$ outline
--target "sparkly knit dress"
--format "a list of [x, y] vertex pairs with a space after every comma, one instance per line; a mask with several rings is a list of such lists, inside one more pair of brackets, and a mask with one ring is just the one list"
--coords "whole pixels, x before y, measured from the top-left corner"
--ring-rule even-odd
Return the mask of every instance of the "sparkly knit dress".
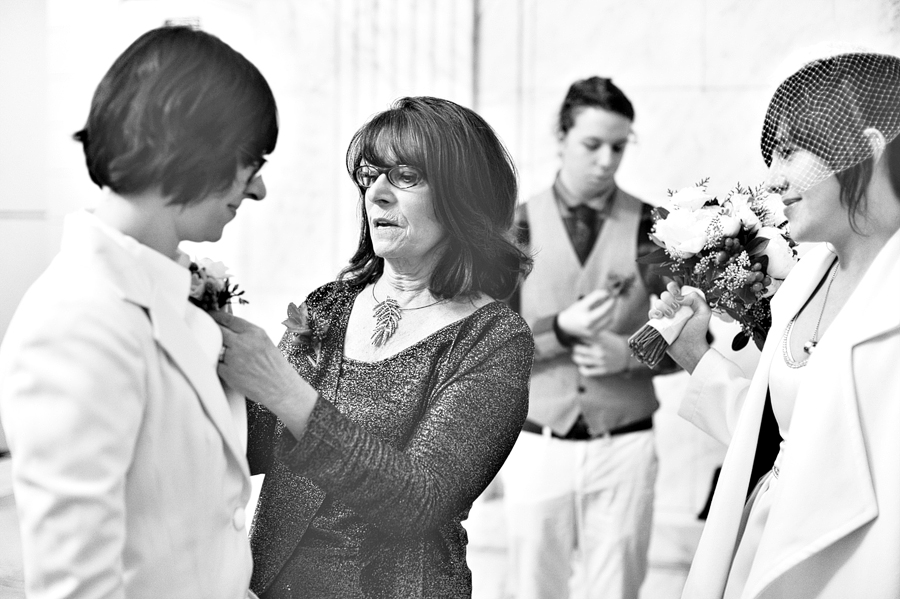
[[454, 598], [471, 596], [471, 574], [466, 564], [466, 534], [462, 524], [473, 502], [495, 476], [515, 442], [527, 412], [528, 384], [533, 355], [533, 338], [525, 322], [502, 302], [490, 303], [393, 356], [376, 362], [362, 362], [343, 357], [346, 325], [359, 288], [337, 281], [314, 291], [306, 301], [311, 315], [328, 326], [317, 363], [307, 347], [293, 347], [287, 334], [280, 347], [293, 366], [320, 394], [303, 437], [295, 439], [267, 409], [251, 403], [248, 454], [253, 474], [266, 473], [251, 535], [255, 567], [250, 587], [264, 599], [305, 598]]

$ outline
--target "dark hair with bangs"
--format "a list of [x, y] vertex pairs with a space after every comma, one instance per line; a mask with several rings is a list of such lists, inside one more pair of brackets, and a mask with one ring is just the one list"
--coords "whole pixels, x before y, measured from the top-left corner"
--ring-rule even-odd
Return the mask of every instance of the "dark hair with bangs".
[[185, 204], [225, 190], [233, 183], [237, 168], [262, 164], [265, 156], [274, 150], [278, 134], [277, 109], [270, 87], [258, 69], [239, 53], [215, 36], [189, 27], [176, 26], [154, 29], [142, 35], [117, 58], [96, 89], [85, 128], [73, 135], [83, 146], [88, 170], [93, 183], [123, 195], [139, 193], [158, 187], [172, 202]]
[[578, 113], [582, 108], [591, 107], [606, 110], [623, 116], [630, 121], [634, 121], [635, 115], [633, 105], [621, 89], [612, 83], [611, 79], [595, 76], [579, 80], [571, 84], [560, 108], [557, 126], [557, 131], [562, 137], [573, 127]]
[[[449, 246], [432, 273], [429, 290], [440, 298], [470, 297], [482, 292], [498, 300], [509, 297], [531, 269], [531, 258], [520, 250], [513, 241], [511, 232], [517, 199], [516, 171], [511, 157], [490, 126], [474, 111], [447, 100], [431, 97], [406, 97], [395, 101], [389, 109], [378, 114], [357, 131], [350, 143], [345, 157], [349, 175], [364, 161], [377, 166], [410, 165], [422, 170], [431, 189], [437, 219], [447, 232]], [[364, 286], [378, 279], [384, 271], [384, 260], [375, 254], [371, 240], [365, 204], [365, 189], [359, 188], [361, 207], [359, 247], [340, 277], [355, 285]]]
[[[900, 118], [900, 58], [888, 55], [863, 53], [850, 53], [812, 61], [782, 82], [773, 96], [766, 113], [761, 139], [761, 152], [767, 166], [771, 166], [773, 151], [779, 143], [778, 135], [784, 135], [789, 142], [820, 157], [833, 169], [840, 186], [840, 203], [848, 209], [851, 227], [857, 232], [856, 219], [866, 208], [866, 191], [873, 175], [874, 164], [870, 143], [863, 131], [871, 127], [885, 133], [897, 131]], [[887, 144], [884, 155], [894, 193], [900, 197], [900, 136], [896, 136]], [[841, 157], [855, 156], [855, 165], [846, 168], [841, 162]]]

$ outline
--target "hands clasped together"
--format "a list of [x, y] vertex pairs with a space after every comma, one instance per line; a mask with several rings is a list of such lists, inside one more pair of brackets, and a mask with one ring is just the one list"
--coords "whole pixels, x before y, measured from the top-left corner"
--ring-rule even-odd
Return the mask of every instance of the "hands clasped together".
[[628, 370], [631, 351], [627, 344], [627, 337], [612, 333], [608, 329], [613, 319], [615, 304], [615, 296], [605, 289], [599, 289], [591, 292], [561, 312], [557, 318], [557, 324], [563, 332], [578, 339], [573, 348], [572, 358], [582, 376], [589, 377], [605, 376]]

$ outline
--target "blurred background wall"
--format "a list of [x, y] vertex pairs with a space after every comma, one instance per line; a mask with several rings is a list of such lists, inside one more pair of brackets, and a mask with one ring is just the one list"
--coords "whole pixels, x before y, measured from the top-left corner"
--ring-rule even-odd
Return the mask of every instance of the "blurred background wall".
[[62, 215], [95, 202], [98, 192], [87, 177], [80, 149], [70, 135], [84, 124], [93, 90], [114, 58], [143, 31], [167, 22], [190, 23], [218, 35], [258, 65], [272, 86], [280, 108], [281, 134], [277, 148], [264, 172], [270, 195], [263, 203], [246, 204], [219, 244], [189, 251], [227, 261], [252, 302], [242, 311], [278, 336], [284, 306], [333, 276], [348, 259], [356, 240], [357, 195], [342, 166], [348, 138], [367, 118], [403, 95], [431, 94], [446, 97], [476, 109], [495, 127], [519, 166], [522, 199], [549, 185], [556, 170], [555, 114], [570, 82], [594, 74], [612, 77], [635, 104], [637, 143], [630, 145], [618, 177], [622, 187], [653, 203], [667, 192], [710, 176], [712, 191], [726, 192], [735, 182], [758, 183], [765, 172], [758, 151], [758, 132], [768, 97], [798, 51], [826, 44], [858, 45], [887, 52], [900, 51], [900, 3], [895, 0], [529, 0], [0, 0], [0, 281], [0, 337], [21, 294], [57, 250]]
[[[281, 335], [285, 306], [333, 277], [353, 252], [357, 236], [357, 195], [342, 166], [349, 136], [369, 117], [403, 95], [440, 95], [476, 109], [495, 127], [518, 163], [522, 199], [551, 184], [557, 165], [554, 116], [570, 82], [593, 74], [612, 77], [635, 103], [637, 143], [630, 145], [619, 174], [620, 186], [652, 203], [667, 192], [711, 176], [710, 190], [724, 194], [734, 183], [757, 184], [765, 171], [758, 150], [758, 136], [767, 100], [777, 84], [805, 56], [814, 56], [825, 46], [859, 47], [900, 54], [900, 2], [896, 0], [423, 0], [0, 0], [0, 339], [23, 292], [57, 252], [63, 215], [96, 202], [99, 192], [88, 179], [80, 149], [70, 135], [84, 124], [93, 90], [115, 57], [142, 32], [168, 22], [192, 24], [219, 36], [254, 62], [269, 80], [279, 105], [282, 134], [264, 173], [269, 192], [266, 201], [246, 203], [220, 243], [186, 246], [191, 254], [225, 261], [251, 302], [236, 312], [263, 325], [274, 339]], [[661, 462], [651, 576], [677, 587], [687, 567], [702, 523], [696, 519], [724, 450], [675, 416], [683, 374], [657, 380], [663, 405], [656, 419]], [[735, 358], [752, 370], [756, 354], [750, 348]], [[727, 345], [734, 331], [720, 323], [717, 337]], [[487, 550], [502, 555], [502, 542], [487, 540]]]

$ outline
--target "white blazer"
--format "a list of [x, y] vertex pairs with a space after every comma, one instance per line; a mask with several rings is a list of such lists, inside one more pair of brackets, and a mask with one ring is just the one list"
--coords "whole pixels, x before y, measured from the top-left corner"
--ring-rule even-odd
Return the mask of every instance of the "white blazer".
[[[819, 343], [807, 366], [796, 400], [771, 512], [742, 598], [897, 599], [900, 595], [900, 235], [899, 231], [888, 241]], [[680, 414], [729, 445], [710, 511], [682, 597], [690, 599], [721, 598], [735, 548], [765, 401], [771, 360], [781, 358], [781, 336], [790, 318], [801, 308], [835, 257], [823, 245], [807, 252], [772, 301], [773, 324], [752, 381], [743, 380], [737, 367], [713, 350], [706, 354], [694, 372]]]
[[90, 214], [82, 213], [67, 217], [61, 252], [20, 303], [0, 350], [0, 408], [12, 455], [13, 485], [20, 523], [27, 596], [31, 599], [199, 599], [236, 599], [246, 597], [252, 566], [243, 510], [250, 495], [249, 470], [215, 367], [215, 352], [199, 343], [188, 323], [192, 318], [210, 318], [187, 303], [190, 274], [175, 272], [178, 288], [172, 291], [173, 280], [150, 276], [135, 254], [111, 237]]

